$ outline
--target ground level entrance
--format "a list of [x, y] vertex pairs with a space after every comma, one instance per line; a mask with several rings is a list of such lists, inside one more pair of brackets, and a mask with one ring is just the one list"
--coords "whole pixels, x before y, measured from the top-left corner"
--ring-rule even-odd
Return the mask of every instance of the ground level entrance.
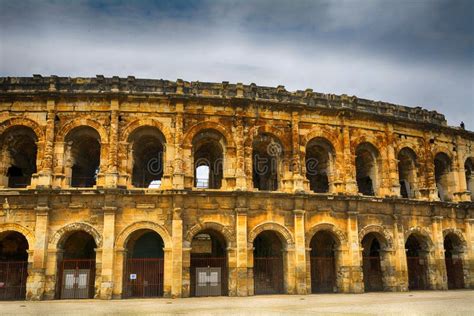
[[191, 245], [191, 263], [190, 270], [191, 296], [215, 296], [228, 295], [228, 281], [227, 256], [226, 243], [224, 237], [219, 233], [213, 230], [205, 230], [195, 235]]
[[95, 252], [96, 244], [93, 237], [87, 233], [82, 231], [78, 231], [71, 234], [62, 244], [63, 251], [62, 256], [58, 258], [58, 272], [57, 293], [60, 295], [56, 298], [65, 299], [81, 299], [94, 298], [95, 294], [96, 256]]
[[423, 249], [422, 244], [421, 237], [410, 235], [407, 240], [405, 246], [406, 250], [407, 262], [409, 285], [409, 290], [426, 290], [429, 288], [428, 283], [427, 266], [428, 264], [427, 251]]
[[126, 260], [123, 279], [123, 298], [142, 297], [159, 297], [163, 296], [164, 275], [164, 244], [160, 235], [154, 231], [148, 230], [139, 230], [131, 236], [127, 244], [127, 248], [128, 256]]
[[0, 300], [21, 300], [25, 299], [28, 264], [28, 256], [27, 251], [28, 247], [28, 243], [25, 237], [21, 234], [17, 232], [7, 232], [0, 234]]
[[462, 243], [458, 236], [451, 234], [447, 234], [444, 240], [445, 256], [446, 274], [447, 272], [448, 289], [460, 289], [464, 288], [464, 269], [462, 256], [463, 254]]
[[383, 275], [381, 261], [381, 257], [380, 253], [381, 247], [376, 235], [374, 233], [370, 233], [363, 237], [362, 241], [363, 253], [363, 266], [364, 288], [365, 292], [383, 291], [384, 287], [383, 280]]
[[333, 236], [329, 232], [321, 231], [315, 234], [312, 239], [310, 244], [311, 250], [310, 256], [311, 272], [311, 285], [312, 293], [331, 293], [336, 291], [336, 262], [335, 257], [336, 243]]
[[274, 231], [264, 231], [257, 236], [254, 241], [254, 265], [253, 269], [254, 277], [254, 290], [256, 295], [263, 294], [280, 294], [284, 293], [284, 283], [283, 260], [283, 247], [280, 239]]

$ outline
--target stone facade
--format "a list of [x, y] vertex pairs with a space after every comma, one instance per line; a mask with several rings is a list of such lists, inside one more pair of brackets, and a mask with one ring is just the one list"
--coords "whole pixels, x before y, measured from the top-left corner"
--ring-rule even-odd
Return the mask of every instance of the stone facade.
[[[312, 292], [312, 238], [323, 231], [334, 239], [335, 275], [334, 292], [364, 293], [364, 238], [369, 235], [378, 240], [383, 291], [407, 291], [409, 287], [408, 246], [411, 237], [420, 243], [417, 255], [427, 274], [425, 288], [448, 289], [449, 273], [445, 258], [448, 237], [455, 241], [452, 252], [462, 263], [462, 287], [474, 289], [474, 216], [472, 167], [474, 160], [474, 132], [447, 126], [444, 116], [432, 111], [364, 100], [353, 96], [319, 94], [311, 90], [288, 92], [281, 86], [274, 88], [252, 85], [119, 78], [60, 78], [35, 75], [31, 78], [0, 78], [0, 199], [0, 240], [10, 232], [19, 232], [28, 242], [28, 277], [26, 281], [26, 300], [58, 299], [60, 266], [68, 236], [79, 231], [87, 233], [95, 244], [95, 274], [93, 298], [107, 299], [123, 297], [125, 272], [131, 235], [142, 230], [157, 232], [163, 241], [163, 296], [168, 297], [186, 297], [192, 295], [192, 243], [197, 234], [211, 231], [222, 237], [225, 244], [228, 284], [224, 285], [229, 296], [256, 295], [254, 263], [257, 239], [265, 232], [274, 232], [281, 244], [283, 293], [307, 294]], [[150, 152], [162, 168], [154, 174], [160, 181], [159, 188], [150, 187], [150, 173], [135, 166]], [[262, 148], [275, 163], [274, 170], [256, 175], [257, 154]], [[220, 159], [221, 165], [209, 164], [209, 183], [199, 184], [195, 170], [204, 158], [213, 162]], [[95, 160], [97, 168], [86, 171]]]

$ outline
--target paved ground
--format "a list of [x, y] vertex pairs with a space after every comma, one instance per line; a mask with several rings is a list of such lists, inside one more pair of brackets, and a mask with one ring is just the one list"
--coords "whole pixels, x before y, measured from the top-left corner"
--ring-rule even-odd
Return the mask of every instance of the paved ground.
[[195, 315], [289, 315], [365, 315], [369, 314], [392, 315], [474, 315], [474, 290], [461, 290], [459, 291], [433, 291], [398, 293], [337, 294], [308, 295], [304, 296], [294, 295], [284, 295], [241, 297], [193, 298], [179, 299], [136, 299], [105, 301], [95, 300], [75, 300], [28, 302], [21, 301], [13, 302], [0, 302], [0, 315], [141, 315], [164, 314]]

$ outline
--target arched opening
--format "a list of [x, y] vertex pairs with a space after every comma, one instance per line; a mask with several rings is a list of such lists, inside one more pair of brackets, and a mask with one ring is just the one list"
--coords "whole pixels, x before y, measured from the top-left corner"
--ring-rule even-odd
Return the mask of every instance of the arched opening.
[[93, 187], [96, 183], [97, 177], [99, 172], [100, 160], [101, 142], [99, 133], [91, 127], [87, 126], [81, 126], [73, 129], [65, 138], [66, 145], [65, 156], [66, 164], [65, 169], [66, 177], [70, 177], [70, 183], [71, 187]]
[[162, 237], [154, 231], [145, 229], [134, 232], [128, 241], [126, 246], [127, 256], [124, 273], [123, 294], [124, 298], [139, 297], [159, 297], [163, 296], [164, 277], [164, 243]]
[[398, 169], [400, 188], [400, 195], [404, 198], [415, 198], [416, 176], [416, 155], [412, 149], [405, 147], [398, 152]]
[[0, 169], [2, 173], [2, 176], [0, 185], [7, 186], [11, 188], [24, 188], [30, 185], [32, 176], [37, 172], [36, 160], [37, 156], [37, 137], [35, 133], [31, 128], [23, 126], [15, 126], [8, 129], [0, 136], [1, 156]]
[[132, 186], [139, 188], [159, 188], [161, 184], [164, 169], [163, 165], [164, 157], [164, 135], [156, 128], [147, 126], [136, 129], [130, 136], [128, 140], [131, 146], [133, 166], [132, 171]]
[[453, 182], [451, 168], [451, 160], [447, 154], [443, 153], [438, 153], [435, 157], [434, 161], [435, 171], [435, 177], [436, 185], [438, 192], [438, 196], [441, 201], [451, 201], [452, 199], [451, 189], [453, 185]]
[[383, 291], [384, 287], [382, 267], [381, 260], [381, 245], [375, 233], [369, 233], [362, 238], [363, 256], [363, 270], [364, 284], [365, 292]]
[[408, 238], [405, 244], [407, 263], [408, 272], [409, 290], [427, 290], [429, 286], [428, 279], [428, 252], [426, 248], [425, 242], [422, 237], [411, 234]]
[[465, 171], [466, 187], [469, 192], [470, 190], [471, 200], [474, 201], [474, 158], [472, 157], [466, 159], [464, 167]]
[[356, 179], [359, 193], [364, 194], [362, 195], [372, 196], [376, 195], [378, 191], [379, 181], [378, 174], [379, 176], [379, 167], [378, 162], [379, 154], [377, 150], [374, 146], [369, 143], [361, 143], [357, 148], [355, 153], [356, 155]]
[[445, 259], [446, 268], [448, 283], [448, 289], [460, 289], [464, 288], [464, 273], [463, 262], [462, 258], [463, 252], [461, 240], [454, 234], [451, 233], [446, 235], [444, 239]]
[[311, 274], [311, 287], [312, 293], [332, 293], [337, 291], [336, 266], [336, 258], [335, 253], [337, 248], [337, 244], [335, 239], [331, 233], [327, 231], [319, 231], [312, 237], [310, 245], [311, 250], [310, 254]]
[[279, 189], [279, 171], [281, 158], [283, 155], [283, 147], [277, 138], [269, 134], [261, 134], [256, 137], [253, 142], [252, 162], [253, 174], [253, 187], [258, 190], [275, 191]]
[[315, 138], [310, 141], [307, 146], [305, 159], [306, 167], [306, 176], [309, 182], [310, 190], [317, 193], [326, 193], [330, 191], [332, 183], [331, 171], [333, 167], [333, 162], [334, 150], [331, 144], [327, 140], [320, 138]]
[[225, 139], [220, 133], [212, 129], [208, 129], [201, 132], [193, 138], [194, 164], [194, 186], [197, 188], [219, 189], [222, 185], [223, 173], [223, 160], [224, 154], [223, 150], [225, 147]]
[[213, 296], [228, 295], [228, 276], [226, 243], [224, 237], [219, 233], [213, 230], [208, 229], [200, 232], [194, 236], [191, 245], [191, 264], [190, 268], [191, 286], [191, 296]]
[[60, 246], [62, 256], [58, 256], [58, 263], [59, 267], [58, 271], [59, 299], [79, 299], [94, 298], [95, 294], [96, 259], [96, 254], [95, 250], [97, 246], [93, 237], [89, 234], [83, 231], [76, 231], [69, 235]]
[[27, 253], [29, 246], [25, 237], [20, 233], [13, 231], [8, 231], [6, 232], [0, 233], [0, 301], [5, 300], [21, 300], [25, 299], [26, 291], [26, 286], [28, 263], [28, 253]]
[[283, 244], [276, 232], [267, 230], [260, 233], [255, 239], [253, 243], [254, 247], [254, 265], [253, 269], [254, 279], [254, 291], [256, 295], [263, 294], [284, 294], [284, 281], [283, 258]]

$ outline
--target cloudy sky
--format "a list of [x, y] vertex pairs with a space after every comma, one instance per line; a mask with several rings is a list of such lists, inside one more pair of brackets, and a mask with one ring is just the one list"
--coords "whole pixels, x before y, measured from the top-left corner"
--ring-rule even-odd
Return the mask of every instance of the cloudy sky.
[[474, 1], [410, 0], [392, 1], [384, 0], [258, 1], [180, 1], [77, 1], [55, 0], [30, 1], [0, 0], [0, 76], [30, 76], [34, 74], [67, 76], [132, 75], [138, 78], [177, 79], [221, 82], [225, 81], [272, 86], [283, 85], [289, 90], [312, 88], [317, 92], [355, 95], [359, 97], [413, 106], [419, 106], [445, 114], [449, 124], [458, 126], [462, 119], [470, 130], [474, 129]]

